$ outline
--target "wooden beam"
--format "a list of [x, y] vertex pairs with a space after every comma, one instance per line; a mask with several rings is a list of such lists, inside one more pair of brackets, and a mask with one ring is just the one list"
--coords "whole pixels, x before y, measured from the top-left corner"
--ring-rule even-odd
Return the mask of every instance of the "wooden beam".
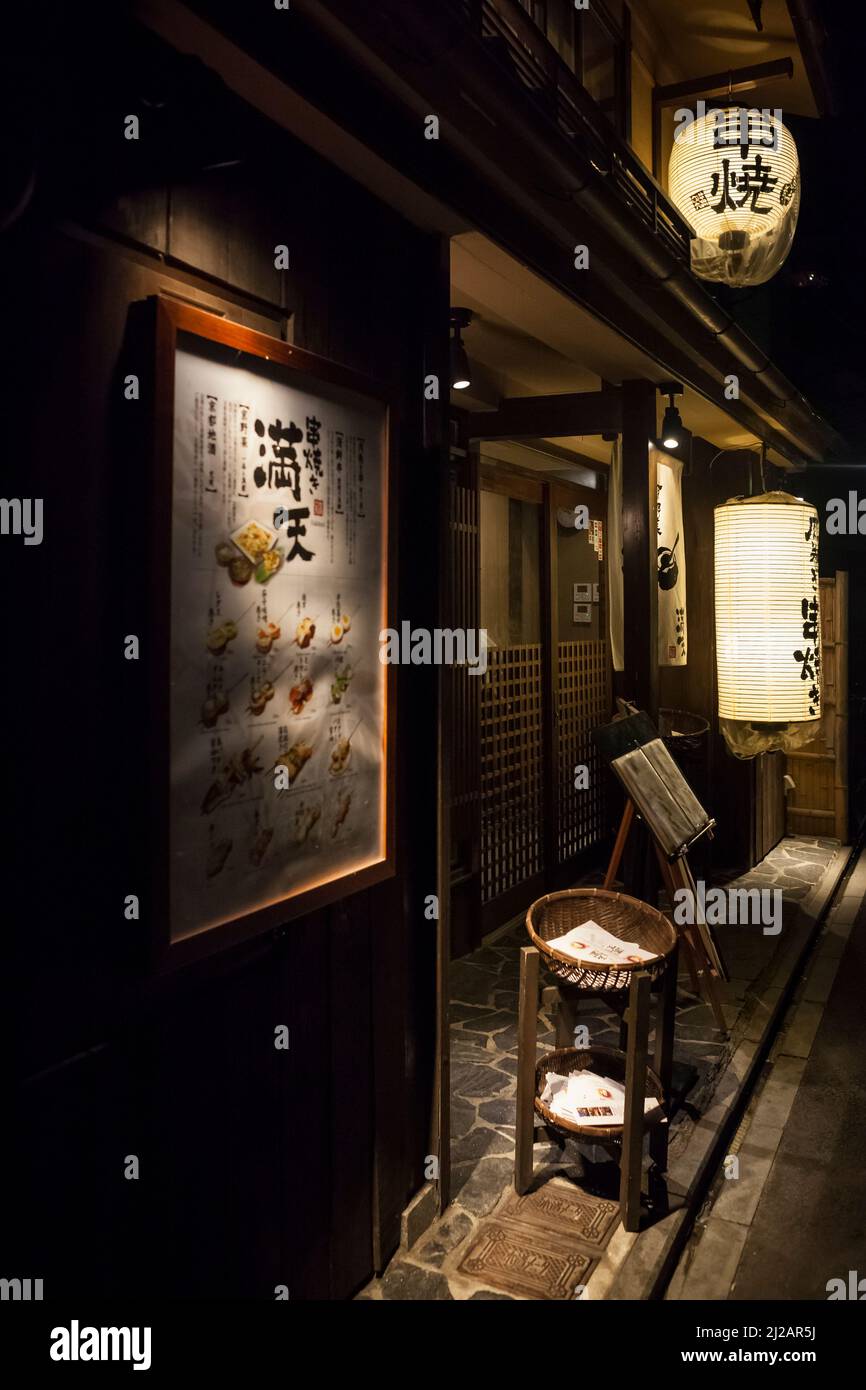
[[827, 37], [823, 22], [814, 0], [788, 0], [788, 11], [791, 19], [798, 48], [819, 114], [823, 118], [839, 115], [839, 103], [835, 87], [834, 72], [829, 60]]
[[570, 467], [605, 473], [609, 472], [610, 464], [609, 458], [604, 460], [595, 459], [576, 450], [558, 445], [542, 438], [524, 441], [531, 450], [559, 460]]
[[621, 426], [621, 406], [619, 390], [568, 394], [505, 398], [496, 412], [472, 412], [469, 418], [469, 435], [475, 439], [496, 439], [507, 438], [517, 440], [617, 433]]
[[789, 57], [696, 78], [673, 84], [656, 86], [653, 90], [653, 106], [669, 106], [677, 104], [687, 97], [715, 97], [754, 89], [767, 82], [783, 78], [792, 79], [794, 72], [793, 60]]
[[656, 470], [654, 453], [649, 450], [649, 442], [656, 434], [656, 392], [653, 383], [641, 380], [623, 382], [622, 457], [623, 480], [622, 513], [624, 596], [624, 670], [621, 677], [622, 693], [655, 718], [658, 704], [658, 672], [657, 649], [658, 605], [655, 490]]

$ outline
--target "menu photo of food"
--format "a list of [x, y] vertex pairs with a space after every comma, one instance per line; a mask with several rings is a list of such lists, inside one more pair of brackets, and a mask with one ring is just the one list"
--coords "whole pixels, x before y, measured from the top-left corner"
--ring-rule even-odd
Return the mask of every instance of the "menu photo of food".
[[260, 869], [273, 843], [275, 832], [274, 825], [263, 820], [257, 815], [255, 819], [251, 839], [248, 848], [248, 860], [253, 869]]
[[287, 706], [293, 721], [312, 718], [317, 712], [321, 702], [322, 684], [320, 677], [320, 664], [303, 661], [297, 662], [290, 669], [287, 683], [291, 682], [288, 689]]
[[[298, 735], [290, 745], [278, 752], [273, 765], [275, 790], [278, 795], [292, 788], [305, 773], [315, 754], [323, 746], [319, 732], [309, 731], [302, 735]], [[309, 775], [304, 778], [307, 784], [311, 779]]]
[[[350, 787], [341, 790], [329, 798], [329, 814], [327, 824], [332, 841], [351, 834], [352, 821], [349, 820], [355, 793]], [[356, 810], [356, 816], [361, 810], [360, 805]]]
[[296, 853], [310, 843], [317, 848], [320, 846], [323, 826], [322, 821], [323, 798], [321, 794], [299, 793], [292, 802], [290, 818], [288, 820], [288, 845], [291, 853]]
[[172, 939], [180, 939], [380, 861], [385, 854], [385, 672], [377, 656], [384, 617], [382, 534], [382, 410], [375, 402], [334, 400], [288, 387], [268, 365], [247, 369], [199, 355], [182, 334], [176, 361], [172, 550], [171, 703], [171, 839], [170, 906]]
[[350, 614], [338, 609], [337, 613], [330, 626], [329, 633], [329, 645], [333, 647], [343, 646], [349, 647], [352, 619]]
[[332, 669], [329, 693], [330, 702], [331, 706], [341, 706], [349, 709], [353, 698], [352, 685], [357, 669], [346, 657], [341, 655], [335, 659]]

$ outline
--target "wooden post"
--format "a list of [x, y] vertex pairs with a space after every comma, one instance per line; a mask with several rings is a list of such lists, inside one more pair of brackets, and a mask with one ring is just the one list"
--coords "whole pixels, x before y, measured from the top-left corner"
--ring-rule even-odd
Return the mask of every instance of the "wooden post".
[[481, 38], [483, 33], [483, 0], [470, 0], [470, 25], [476, 37]]
[[[718, 979], [704, 945], [697, 923], [683, 928], [683, 936], [691, 949], [686, 953], [692, 955], [696, 964], [700, 991], [711, 1008], [718, 1028], [723, 1035], [727, 1035], [728, 1029], [720, 994], [718, 988]], [[686, 856], [682, 856], [668, 865], [674, 889], [683, 888], [689, 891], [696, 915], [700, 907], [696, 886]]]
[[624, 593], [624, 693], [655, 719], [658, 707], [658, 601], [656, 523], [656, 463], [648, 444], [656, 433], [656, 394], [654, 384], [641, 380], [628, 380], [622, 386], [623, 556]]
[[606, 890], [610, 889], [616, 877], [635, 813], [634, 803], [629, 796], [626, 802], [621, 822], [602, 887]]
[[636, 970], [632, 973], [630, 987], [628, 1041], [626, 1056], [625, 1105], [621, 1159], [620, 1198], [621, 1220], [626, 1231], [637, 1231], [640, 1225], [642, 1161], [648, 1044], [651, 977], [647, 970]]
[[662, 108], [654, 98], [652, 112], [652, 169], [654, 177], [658, 183], [664, 185], [666, 181], [662, 167]]
[[[451, 880], [451, 698], [453, 693], [446, 668], [440, 665], [437, 672], [437, 702], [436, 757], [437, 779], [436, 831], [437, 839], [436, 889], [439, 907], [436, 940], [436, 1060], [432, 1133], [433, 1152], [438, 1155], [437, 1207], [440, 1214], [450, 1203], [451, 1094], [450, 1051]], [[450, 549], [449, 442], [449, 394], [444, 385], [449, 379], [448, 329], [450, 296], [450, 246], [445, 238], [431, 238], [427, 258], [431, 273], [425, 307], [424, 372], [437, 375], [442, 386], [439, 401], [425, 401], [423, 413], [424, 455], [427, 466], [438, 470], [438, 609], [440, 625], [449, 627], [452, 597], [447, 582]]]
[[844, 845], [848, 838], [848, 588], [848, 572], [838, 570], [835, 577], [834, 596], [834, 616], [836, 703], [834, 714], [834, 730], [833, 743], [835, 758], [834, 796], [834, 834]]
[[518, 1067], [516, 1105], [515, 1162], [514, 1188], [521, 1195], [527, 1191], [531, 1183], [533, 1174], [534, 1111], [539, 969], [539, 953], [535, 947], [522, 947], [520, 955], [520, 972], [518, 1026]]
[[558, 861], [559, 808], [558, 803], [559, 769], [559, 646], [558, 635], [559, 615], [556, 597], [558, 593], [558, 567], [556, 510], [550, 484], [545, 484], [541, 514], [540, 591], [541, 597], [541, 661], [547, 677], [543, 682], [542, 757], [543, 761], [542, 794], [543, 819], [541, 828], [544, 862], [551, 871]]
[[[557, 999], [555, 1009], [555, 1047], [559, 1049], [575, 1046], [574, 1039], [577, 1018], [579, 1014], [579, 1003], [582, 993], [578, 987], [563, 983], [556, 989]], [[542, 1008], [548, 991], [544, 990], [542, 994]]]
[[[674, 923], [679, 938], [683, 940], [686, 949], [684, 953], [689, 974], [692, 990], [695, 994], [700, 994], [700, 985], [698, 973], [698, 966], [694, 941], [687, 928], [681, 931]], [[671, 902], [671, 919], [673, 923], [673, 914], [676, 903], [676, 892], [679, 885], [675, 877], [670, 863], [655, 840], [654, 840], [655, 850], [663, 882], [668, 891]]]
[[[662, 1084], [668, 1116], [670, 1120], [670, 1102], [672, 1090], [673, 1055], [674, 1044], [679, 945], [677, 944], [668, 959], [662, 979], [656, 1022], [654, 1069]], [[660, 1172], [666, 1172], [670, 1124], [657, 1125], [651, 1132], [650, 1153]]]

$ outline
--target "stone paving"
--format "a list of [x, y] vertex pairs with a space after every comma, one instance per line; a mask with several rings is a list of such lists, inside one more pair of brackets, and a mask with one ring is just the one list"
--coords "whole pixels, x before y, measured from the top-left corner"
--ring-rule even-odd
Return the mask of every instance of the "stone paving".
[[[522, 920], [490, 939], [479, 950], [453, 964], [451, 1016], [452, 1116], [452, 1205], [411, 1250], [398, 1251], [382, 1278], [374, 1281], [357, 1296], [368, 1299], [504, 1299], [511, 1296], [479, 1284], [457, 1269], [482, 1219], [506, 1204], [512, 1192], [517, 1054], [517, 1017], [519, 950], [528, 940]], [[761, 925], [716, 927], [731, 979], [722, 989], [729, 1034], [721, 1039], [708, 1006], [691, 992], [687, 976], [681, 972], [678, 987], [673, 1086], [682, 1100], [671, 1122], [670, 1159], [684, 1151], [692, 1131], [712, 1099], [717, 1078], [749, 1030], [755, 1010], [760, 1008], [786, 931], [768, 936]], [[784, 922], [789, 922], [823, 875], [839, 847], [838, 840], [788, 836], [749, 874], [723, 886], [782, 890]], [[617, 1200], [619, 1169], [607, 1150], [568, 1139], [564, 1148], [549, 1144], [535, 1146], [536, 1180], [563, 1176], [598, 1197]], [[578, 1020], [589, 1028], [591, 1044], [619, 1045], [619, 1017], [604, 998], [590, 996], [580, 1004]], [[538, 1055], [555, 1046], [555, 1020], [543, 1006], [538, 1019]], [[542, 988], [557, 982], [542, 971]]]
[[866, 1083], [862, 1037], [862, 967], [866, 954], [866, 853], [845, 883], [805, 966], [738, 1131], [736, 1182], [721, 1165], [665, 1294], [667, 1300], [781, 1299], [807, 1301], [827, 1297], [827, 1279], [855, 1268], [862, 1255], [866, 1182], [862, 1161], [866, 1129]]

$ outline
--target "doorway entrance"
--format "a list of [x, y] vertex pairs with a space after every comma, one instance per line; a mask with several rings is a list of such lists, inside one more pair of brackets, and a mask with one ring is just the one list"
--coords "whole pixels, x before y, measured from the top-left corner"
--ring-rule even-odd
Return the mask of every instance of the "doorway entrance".
[[488, 633], [487, 671], [479, 678], [475, 717], [478, 737], [477, 811], [472, 832], [477, 853], [463, 851], [462, 861], [478, 866], [470, 898], [466, 873], [461, 877], [460, 895], [476, 912], [458, 914], [462, 929], [454, 934], [454, 956], [478, 947], [483, 937], [524, 911], [537, 896], [572, 883], [586, 871], [609, 832], [606, 780], [591, 741], [591, 729], [610, 718], [611, 684], [604, 554], [606, 492], [488, 458], [482, 454], [477, 461], [477, 624]]

